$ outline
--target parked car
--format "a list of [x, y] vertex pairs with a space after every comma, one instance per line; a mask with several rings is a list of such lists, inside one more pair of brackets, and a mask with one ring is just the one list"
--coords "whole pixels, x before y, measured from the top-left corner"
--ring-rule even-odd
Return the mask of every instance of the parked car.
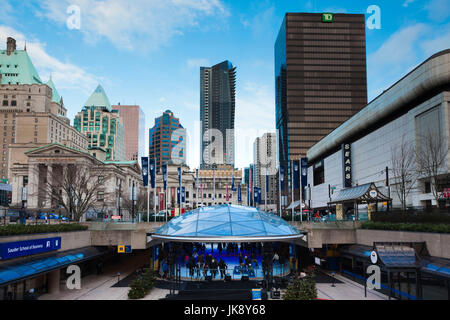
[[61, 219], [61, 221], [65, 221], [67, 222], [70, 220], [66, 217], [60, 216], [56, 214], [52, 213], [41, 213], [39, 219], [45, 220], [46, 219], [57, 220]]

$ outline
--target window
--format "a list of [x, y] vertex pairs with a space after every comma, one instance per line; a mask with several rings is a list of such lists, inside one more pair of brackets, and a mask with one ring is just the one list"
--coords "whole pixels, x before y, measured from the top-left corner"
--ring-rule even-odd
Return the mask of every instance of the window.
[[314, 186], [316, 186], [325, 183], [324, 166], [324, 162], [322, 161], [318, 163], [317, 162], [314, 166], [313, 173]]
[[17, 106], [17, 101], [16, 100], [12, 100], [11, 102], [11, 106]]
[[104, 182], [104, 176], [98, 176], [98, 182], [99, 184], [103, 184]]
[[3, 100], [2, 106], [8, 106], [8, 100]]
[[97, 194], [97, 201], [102, 202], [104, 201], [104, 192], [102, 191], [98, 191]]

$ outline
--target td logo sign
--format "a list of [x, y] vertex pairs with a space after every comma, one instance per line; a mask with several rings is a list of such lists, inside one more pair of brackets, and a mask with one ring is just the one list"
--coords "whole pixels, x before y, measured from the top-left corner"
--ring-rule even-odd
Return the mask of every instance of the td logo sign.
[[333, 22], [333, 14], [331, 13], [323, 13], [322, 16], [322, 22], [326, 23], [330, 23]]

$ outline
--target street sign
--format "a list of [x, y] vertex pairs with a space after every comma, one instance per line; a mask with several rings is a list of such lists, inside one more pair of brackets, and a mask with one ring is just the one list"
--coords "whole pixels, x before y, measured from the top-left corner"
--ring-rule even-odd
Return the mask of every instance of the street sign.
[[252, 300], [262, 300], [262, 289], [252, 289]]
[[376, 264], [378, 259], [376, 251], [372, 251], [370, 255], [370, 259], [373, 264]]
[[132, 249], [130, 245], [118, 245], [118, 253], [131, 253], [132, 251]]

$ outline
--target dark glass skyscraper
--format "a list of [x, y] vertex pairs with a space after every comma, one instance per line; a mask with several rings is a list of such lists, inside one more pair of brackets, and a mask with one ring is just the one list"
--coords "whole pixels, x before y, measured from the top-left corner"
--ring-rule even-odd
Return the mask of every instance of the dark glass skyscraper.
[[[236, 68], [228, 60], [211, 67], [200, 67], [200, 110], [201, 132], [201, 169], [210, 169], [213, 163], [219, 167], [226, 165], [234, 167], [234, 131], [235, 109], [235, 72]], [[215, 133], [210, 129], [217, 129], [222, 135], [223, 139], [221, 152], [223, 156], [222, 161], [213, 161], [209, 155], [221, 158], [216, 152], [221, 151], [209, 146], [217, 140], [211, 138]]]
[[286, 13], [275, 44], [275, 82], [276, 104], [276, 125], [279, 135], [279, 161], [286, 169], [286, 182], [290, 181], [291, 173], [290, 160], [296, 160], [305, 156], [308, 149], [341, 124], [360, 110], [367, 104], [365, 25], [365, 16], [361, 14], [342, 14], [326, 15], [314, 13]]
[[161, 117], [155, 119], [155, 126], [149, 130], [149, 155], [150, 159], [156, 159], [157, 169], [159, 171], [162, 165], [174, 161], [181, 163], [186, 163], [186, 133], [178, 118], [176, 118], [170, 110], [166, 110]]

